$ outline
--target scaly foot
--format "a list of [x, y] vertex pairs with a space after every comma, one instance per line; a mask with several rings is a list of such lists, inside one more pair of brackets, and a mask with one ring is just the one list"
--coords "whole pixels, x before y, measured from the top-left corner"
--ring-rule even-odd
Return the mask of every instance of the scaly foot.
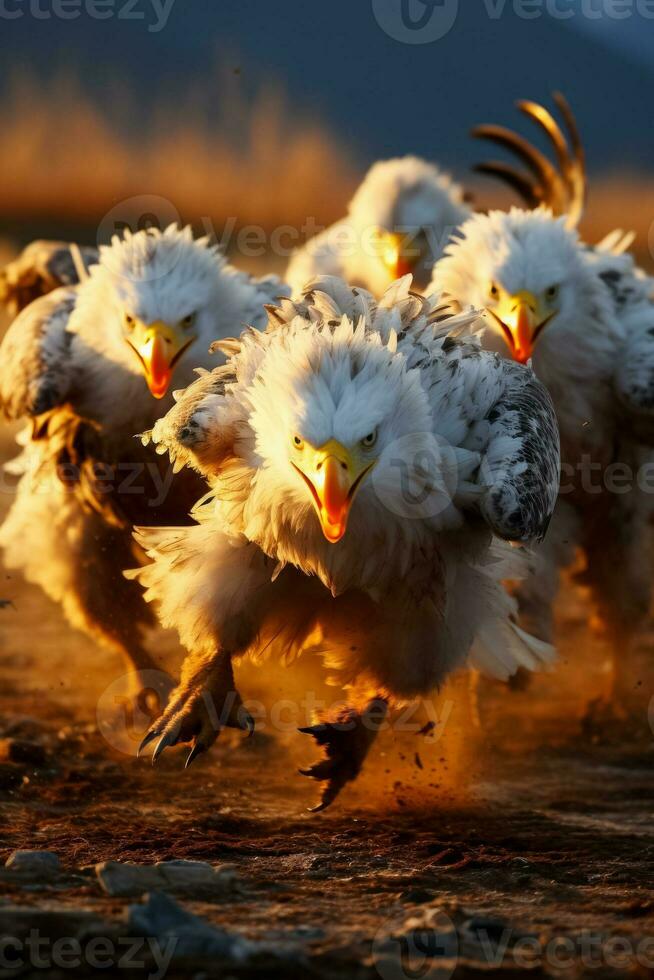
[[181, 743], [192, 743], [186, 762], [187, 768], [198, 755], [207, 750], [217, 738], [222, 728], [229, 727], [238, 728], [251, 734], [254, 730], [254, 721], [243, 705], [235, 686], [230, 657], [223, 654], [212, 664], [201, 668], [185, 677], [173, 693], [164, 712], [151, 727], [139, 746], [138, 754], [150, 743], [158, 739], [152, 758], [153, 765], [166, 748]]
[[324, 782], [320, 802], [309, 812], [319, 812], [329, 807], [347, 783], [355, 780], [387, 714], [388, 706], [385, 700], [378, 698], [369, 702], [361, 713], [352, 708], [347, 708], [334, 720], [299, 729], [301, 733], [311, 735], [325, 751], [326, 757], [309, 768], [299, 770], [302, 775]]

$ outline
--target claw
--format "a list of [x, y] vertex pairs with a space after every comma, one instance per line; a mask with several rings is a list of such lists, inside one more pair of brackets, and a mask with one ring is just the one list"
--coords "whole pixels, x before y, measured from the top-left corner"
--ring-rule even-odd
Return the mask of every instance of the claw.
[[243, 724], [241, 724], [241, 728], [245, 731], [247, 731], [247, 737], [250, 738], [254, 735], [255, 729], [255, 722], [251, 715], [247, 711], [244, 714]]
[[158, 737], [160, 733], [156, 730], [149, 730], [144, 737], [138, 747], [136, 755], [138, 759], [142, 752], [152, 741]]
[[193, 746], [186, 760], [185, 765], [185, 769], [188, 769], [196, 757], [207, 750], [205, 745], [200, 742], [196, 742]]
[[335, 767], [332, 759], [325, 759], [314, 764], [307, 769], [299, 770], [300, 774], [317, 780], [322, 780], [330, 778], [333, 773]]
[[169, 732], [164, 732], [154, 750], [152, 757], [152, 764], [154, 765], [164, 750], [171, 745], [175, 744], [176, 736]]

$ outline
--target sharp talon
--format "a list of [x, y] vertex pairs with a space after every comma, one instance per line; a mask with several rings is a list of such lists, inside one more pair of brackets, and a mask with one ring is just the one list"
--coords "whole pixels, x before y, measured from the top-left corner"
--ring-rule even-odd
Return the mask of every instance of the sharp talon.
[[317, 813], [323, 811], [329, 807], [333, 801], [322, 801], [313, 807], [308, 808], [308, 812], [313, 813]]
[[170, 745], [174, 744], [174, 738], [169, 732], [164, 732], [154, 750], [152, 757], [152, 764], [154, 765], [164, 750]]
[[252, 737], [255, 731], [255, 721], [249, 713], [245, 713], [244, 723], [241, 726], [244, 731], [247, 731], [247, 737], [250, 738]]
[[206, 751], [206, 748], [203, 743], [197, 742], [192, 748], [186, 760], [185, 764], [185, 768], [187, 770], [197, 756]]
[[160, 733], [155, 730], [150, 730], [144, 737], [139, 745], [137, 750], [136, 757], [139, 758], [142, 752], [154, 739], [158, 737]]

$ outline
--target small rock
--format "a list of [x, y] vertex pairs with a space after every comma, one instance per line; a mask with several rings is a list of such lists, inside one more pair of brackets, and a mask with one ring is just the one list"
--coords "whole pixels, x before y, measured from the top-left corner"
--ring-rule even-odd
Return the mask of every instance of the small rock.
[[131, 905], [128, 912], [128, 923], [131, 934], [157, 940], [162, 949], [171, 945], [173, 958], [178, 959], [190, 957], [218, 957], [241, 963], [258, 949], [255, 944], [239, 936], [214, 927], [205, 920], [189, 912], [168, 895], [158, 892], [149, 895], [145, 905]]
[[43, 878], [52, 878], [59, 874], [61, 869], [59, 858], [56, 853], [49, 851], [27, 850], [18, 850], [13, 852], [7, 860], [5, 867], [16, 873]]
[[162, 881], [156, 866], [142, 866], [134, 864], [107, 861], [95, 866], [96, 875], [102, 887], [107, 894], [114, 897], [137, 897], [150, 890], [155, 890], [161, 887]]
[[160, 862], [155, 866], [164, 880], [171, 888], [180, 890], [197, 887], [226, 892], [234, 891], [238, 881], [238, 874], [235, 867], [229, 864], [213, 866], [207, 862], [196, 860], [186, 860], [180, 859], [164, 862]]
[[151, 891], [168, 891], [201, 893], [203, 897], [232, 893], [238, 888], [238, 876], [235, 868], [231, 865], [213, 866], [207, 862], [188, 860], [174, 860], [150, 865], [140, 865], [108, 861], [96, 866], [96, 874], [105, 892], [114, 897], [136, 897]]
[[425, 904], [432, 901], [434, 897], [434, 893], [420, 888], [416, 888], [403, 893], [400, 897], [403, 902], [415, 904]]
[[11, 762], [37, 766], [43, 765], [46, 761], [46, 753], [44, 747], [38, 743], [24, 739], [8, 738], [0, 739], [0, 761], [5, 762]]

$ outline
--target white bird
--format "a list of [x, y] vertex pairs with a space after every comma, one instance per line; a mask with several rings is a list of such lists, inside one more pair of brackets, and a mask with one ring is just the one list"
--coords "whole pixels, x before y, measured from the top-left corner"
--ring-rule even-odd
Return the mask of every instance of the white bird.
[[370, 169], [350, 202], [347, 216], [313, 238], [291, 258], [285, 277], [295, 295], [300, 295], [304, 286], [318, 275], [339, 276], [352, 285], [363, 287], [379, 297], [397, 277], [412, 273], [415, 288], [423, 288], [428, 282], [433, 264], [440, 256], [452, 233], [470, 214], [463, 190], [433, 164], [412, 155], [375, 163]]
[[137, 537], [153, 562], [134, 573], [157, 605], [163, 625], [176, 628], [188, 652], [179, 685], [141, 747], [158, 738], [154, 759], [170, 744], [193, 742], [187, 763], [213, 743], [222, 725], [253, 728], [235, 685], [231, 659], [273, 651], [287, 657], [317, 643], [336, 680], [350, 692], [350, 708], [308, 730], [325, 747], [328, 757], [305, 773], [326, 783], [319, 808], [326, 806], [359, 771], [387, 706], [427, 695], [465, 662], [476, 637], [472, 664], [505, 679], [520, 666], [535, 669], [553, 659], [552, 647], [535, 642], [512, 623], [515, 607], [500, 581], [520, 575], [525, 556], [499, 539], [524, 541], [543, 536], [557, 495], [559, 458], [557, 426], [548, 394], [529, 369], [483, 351], [475, 341], [459, 342], [434, 326], [435, 310], [424, 298], [410, 293], [410, 276], [392, 285], [378, 305], [370, 294], [327, 276], [310, 284], [303, 300], [271, 308], [269, 330], [217, 344], [229, 357], [228, 363], [194, 382], [149, 435], [177, 461], [198, 470], [210, 483], [213, 491], [195, 510], [196, 527], [141, 529]]
[[[518, 593], [524, 627], [544, 639], [552, 640], [554, 602], [560, 568], [571, 564], [577, 547], [586, 552], [587, 569], [582, 579], [589, 585], [612, 644], [614, 665], [614, 703], [633, 687], [626, 651], [649, 606], [652, 581], [648, 554], [650, 497], [640, 489], [639, 472], [643, 451], [636, 439], [637, 432], [650, 426], [654, 415], [654, 308], [648, 298], [652, 286], [636, 269], [631, 258], [584, 246], [575, 230], [545, 209], [529, 212], [517, 210], [475, 216], [461, 228], [460, 239], [449, 246], [445, 257], [436, 265], [431, 287], [452, 309], [483, 308], [487, 317], [482, 343], [532, 367], [551, 394], [559, 422], [563, 462], [561, 492], [548, 538], [539, 550], [538, 573], [524, 582]], [[626, 470], [628, 483], [611, 490], [615, 469]]]
[[24, 452], [12, 468], [21, 475], [15, 499], [0, 532], [6, 567], [19, 569], [63, 607], [69, 621], [126, 658], [137, 671], [134, 681], [141, 705], [147, 704], [148, 671], [156, 665], [144, 646], [143, 630], [153, 620], [137, 585], [126, 581], [121, 572], [134, 564], [133, 523], [187, 522], [189, 508], [205, 487], [191, 472], [174, 477], [165, 460], [136, 440], [134, 434], [149, 426], [174, 403], [170, 385], [187, 386], [197, 365], [212, 364], [207, 350], [213, 338], [231, 333], [239, 323], [263, 323], [262, 304], [287, 291], [276, 278], [257, 280], [235, 270], [206, 239], [194, 240], [191, 230], [171, 226], [163, 232], [151, 230], [114, 238], [80, 285], [58, 288], [28, 305], [12, 324], [0, 348], [0, 400], [7, 417], [33, 419], [22, 437]]

